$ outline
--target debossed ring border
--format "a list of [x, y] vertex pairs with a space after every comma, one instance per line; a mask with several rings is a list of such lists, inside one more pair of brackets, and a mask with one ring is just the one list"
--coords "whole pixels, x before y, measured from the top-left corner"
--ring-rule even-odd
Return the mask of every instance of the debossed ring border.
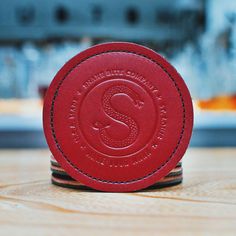
[[[181, 142], [185, 128], [186, 118], [186, 113], [184, 101], [182, 94], [175, 80], [169, 73], [161, 64], [150, 58], [145, 55], [130, 51], [122, 50], [109, 50], [87, 57], [82, 60], [67, 72], [65, 76], [63, 77], [58, 85], [53, 97], [53, 98], [50, 111], [50, 125], [53, 137], [57, 147], [63, 156], [72, 167], [82, 174], [93, 180], [109, 184], [130, 184], [130, 183], [145, 179], [152, 175], [162, 168], [170, 161], [172, 157], [175, 153], [179, 146]], [[159, 167], [152, 172], [145, 176], [144, 177], [131, 180], [127, 181], [115, 181], [104, 180], [97, 178], [94, 177], [86, 173], [81, 170], [71, 162], [63, 152], [61, 149], [57, 139], [56, 136], [53, 122], [54, 118], [54, 106], [56, 98], [58, 95], [59, 90], [62, 84], [66, 78], [72, 71], [75, 68], [90, 58], [99, 56], [100, 55], [106, 54], [107, 53], [126, 53], [131, 54], [136, 56], [140, 56], [152, 62], [161, 67], [172, 81], [178, 92], [181, 100], [183, 111], [183, 124], [178, 142], [172, 153], [168, 159]]]

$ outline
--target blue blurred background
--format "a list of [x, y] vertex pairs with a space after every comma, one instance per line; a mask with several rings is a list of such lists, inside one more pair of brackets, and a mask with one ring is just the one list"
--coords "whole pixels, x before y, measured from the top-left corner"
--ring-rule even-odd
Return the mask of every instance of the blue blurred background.
[[42, 126], [41, 116], [43, 99], [46, 89], [56, 73], [65, 62], [80, 51], [98, 43], [110, 41], [132, 41], [150, 47], [164, 56], [177, 68], [189, 87], [193, 100], [195, 112], [195, 121], [191, 146], [236, 146], [236, 1], [230, 0], [158, 0], [121, 0], [117, 1], [99, 0], [43, 0], [39, 1], [27, 0], [9, 0], [0, 2], [0, 121], [0, 148], [46, 147]]

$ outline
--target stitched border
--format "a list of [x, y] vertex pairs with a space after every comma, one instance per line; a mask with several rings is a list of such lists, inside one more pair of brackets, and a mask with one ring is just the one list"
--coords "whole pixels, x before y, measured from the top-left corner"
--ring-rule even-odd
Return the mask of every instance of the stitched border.
[[[82, 60], [67, 72], [65, 76], [63, 77], [59, 83], [55, 92], [53, 98], [50, 111], [50, 124], [53, 137], [55, 142], [58, 149], [69, 164], [75, 169], [82, 174], [93, 180], [95, 180], [102, 183], [113, 184], [128, 184], [142, 180], [147, 178], [155, 173], [162, 168], [170, 161], [172, 157], [175, 153], [179, 146], [185, 129], [186, 117], [186, 113], [184, 101], [181, 91], [178, 86], [175, 80], [169, 73], [161, 64], [150, 58], [145, 55], [130, 51], [120, 50], [106, 50], [108, 51], [101, 52], [97, 54], [94, 54]], [[112, 181], [104, 180], [97, 178], [94, 177], [86, 173], [81, 170], [71, 162], [61, 149], [57, 139], [56, 136], [53, 122], [54, 116], [54, 106], [57, 95], [58, 97], [58, 92], [60, 88], [60, 87], [68, 75], [72, 72], [74, 68], [81, 64], [90, 58], [105, 54], [107, 53], [126, 53], [135, 55], [143, 57], [151, 61], [162, 68], [174, 84], [179, 94], [181, 100], [183, 111], [183, 124], [179, 139], [176, 146], [168, 159], [162, 165], [152, 172], [145, 176], [141, 178], [133, 179], [135, 180], [123, 181]]]

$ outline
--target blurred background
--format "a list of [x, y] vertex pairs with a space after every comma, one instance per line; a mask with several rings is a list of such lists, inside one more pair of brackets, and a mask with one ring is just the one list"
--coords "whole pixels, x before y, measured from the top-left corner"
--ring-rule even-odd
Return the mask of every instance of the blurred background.
[[125, 0], [114, 1], [102, 0], [43, 0], [39, 1], [27, 0], [9, 0], [0, 2], [0, 148], [19, 148], [46, 147], [42, 126], [42, 110], [43, 98], [48, 86], [56, 73], [65, 62], [80, 51], [95, 44], [110, 41], [132, 41], [150, 47], [164, 56], [175, 66], [186, 82], [190, 90], [193, 100], [195, 112], [195, 122], [193, 136], [191, 142], [191, 146], [236, 146], [236, 1], [230, 0]]

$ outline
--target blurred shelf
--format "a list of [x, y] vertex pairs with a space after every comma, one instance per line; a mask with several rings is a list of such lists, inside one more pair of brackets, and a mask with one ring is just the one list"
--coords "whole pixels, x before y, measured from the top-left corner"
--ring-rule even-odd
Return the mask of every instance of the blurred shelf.
[[[3, 115], [0, 115], [0, 148], [24, 148], [28, 147], [32, 148], [37, 147], [47, 147], [42, 127], [42, 105], [40, 100], [36, 99], [26, 100], [12, 100], [0, 101], [0, 113]], [[194, 129], [191, 141], [191, 146], [203, 146], [207, 147], [212, 146], [236, 146], [236, 112], [231, 112], [201, 111], [195, 108], [195, 114]]]
[[43, 131], [42, 128], [42, 122], [41, 115], [35, 116], [31, 116], [3, 115], [5, 116], [0, 116], [0, 148], [31, 148], [46, 147], [46, 144]]
[[84, 35], [97, 38], [110, 38], [124, 40], [150, 40], [158, 42], [173, 41], [195, 40], [204, 29], [205, 19], [205, 5], [203, 0], [190, 0], [186, 1], [178, 0], [174, 1], [170, 0], [159, 1], [153, 0], [138, 0], [140, 1], [130, 0], [111, 1], [103, 0], [91, 0], [69, 1], [53, 0], [49, 1], [45, 0], [41, 0], [39, 5], [37, 1], [29, 0], [21, 0], [20, 2], [15, 0], [11, 0], [6, 3], [0, 0], [0, 41], [7, 41], [12, 40], [17, 41], [30, 40], [41, 40], [57, 38], [79, 38]]
[[194, 130], [193, 135], [191, 141], [191, 146], [206, 146], [204, 147], [225, 146], [229, 147], [232, 146], [236, 146], [236, 112], [230, 111], [201, 111], [195, 110]]
[[22, 100], [14, 99], [8, 100], [0, 100], [0, 148], [31, 148], [46, 147], [46, 144], [42, 128], [42, 102], [38, 99], [20, 99]]

